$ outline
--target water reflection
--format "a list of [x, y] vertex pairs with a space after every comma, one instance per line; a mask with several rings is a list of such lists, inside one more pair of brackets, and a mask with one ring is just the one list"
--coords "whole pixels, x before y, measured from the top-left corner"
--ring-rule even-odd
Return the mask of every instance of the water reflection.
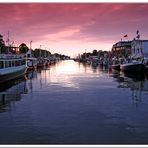
[[148, 91], [148, 86], [147, 75], [143, 73], [144, 74], [134, 74], [121, 72], [117, 71], [113, 71], [113, 72], [112, 76], [114, 77], [116, 82], [118, 82], [118, 86], [116, 87], [124, 89], [130, 89], [131, 93], [131, 97], [133, 101], [134, 104], [136, 104], [136, 107], [142, 100], [142, 96], [143, 94], [141, 93], [146, 92]]
[[[20, 100], [22, 94], [35, 92], [40, 91], [43, 89], [55, 91], [61, 91], [58, 89], [51, 89], [51, 86], [59, 86], [65, 88], [69, 88], [69, 91], [76, 90], [74, 89], [81, 91], [81, 87], [80, 84], [81, 80], [91, 80], [91, 82], [94, 78], [94, 83], [99, 77], [99, 79], [101, 83], [100, 84], [106, 83], [101, 81], [106, 81], [110, 82], [109, 78], [106, 77], [112, 77], [113, 81], [117, 82], [117, 88], [130, 90], [132, 99], [134, 104], [138, 105], [142, 100], [143, 98], [143, 92], [148, 92], [148, 75], [143, 74], [139, 75], [120, 72], [107, 67], [95, 66], [87, 65], [89, 64], [76, 63], [72, 61], [62, 61], [49, 67], [45, 67], [41, 69], [41, 68], [36, 71], [31, 71], [21, 78], [1, 85], [0, 90], [0, 107], [2, 108], [7, 104], [8, 104], [13, 100]], [[62, 92], [63, 91], [65, 90], [60, 88]], [[104, 86], [107, 88], [110, 86]], [[144, 93], [145, 96], [148, 93]], [[102, 87], [103, 89], [103, 84]]]
[[[0, 137], [0, 143], [7, 144], [61, 144], [105, 144], [140, 143], [144, 142], [147, 143], [148, 135], [148, 120], [147, 118], [148, 110], [147, 106], [148, 102], [147, 98], [148, 94], [148, 75], [131, 75], [112, 70], [112, 69], [103, 67], [86, 65], [72, 61], [63, 61], [54, 65], [33, 71], [28, 73], [20, 80], [16, 80], [10, 83], [6, 84], [5, 88], [0, 88], [1, 98], [0, 112], [8, 111], [0, 114], [0, 129], [3, 133]], [[138, 104], [138, 109], [134, 106]]]
[[37, 73], [41, 73], [41, 69], [40, 72], [34, 71], [28, 71], [30, 72], [26, 73], [27, 81], [28, 86], [27, 84], [28, 88], [28, 89], [32, 94], [33, 90], [33, 79], [37, 78]]
[[47, 85], [57, 85], [55, 86], [59, 85], [64, 87], [75, 88], [75, 89], [79, 88], [79, 87], [78, 83], [73, 80], [73, 79], [77, 73], [77, 72], [79, 68], [80, 67], [72, 62], [61, 62], [55, 65], [50, 67], [50, 68], [42, 70], [41, 72], [41, 76], [39, 77], [40, 81], [40, 87], [41, 85], [41, 88], [43, 83]]
[[31, 71], [27, 73], [21, 77], [17, 79], [6, 82], [1, 84], [0, 87], [0, 112], [3, 112], [8, 110], [11, 109], [11, 104], [15, 102], [16, 101], [20, 101], [22, 99], [22, 95], [26, 94], [30, 91], [31, 92], [33, 91], [33, 87], [32, 80], [37, 77], [37, 72], [35, 71]]
[[80, 89], [80, 85], [77, 76], [81, 77], [83, 79], [93, 78], [108, 77], [108, 76], [111, 77], [116, 78], [113, 80], [117, 82], [117, 87], [120, 88], [126, 89], [130, 89], [131, 93], [131, 97], [134, 103], [137, 104], [141, 101], [142, 97], [142, 91], [148, 91], [148, 82], [146, 78], [147, 75], [143, 74], [139, 75], [134, 74], [134, 75], [127, 73], [123, 73], [119, 71], [114, 70], [110, 68], [98, 66], [91, 65], [79, 63], [76, 64], [76, 63], [72, 61], [66, 62], [65, 61], [59, 63], [47, 70], [43, 70], [40, 79], [40, 86], [42, 86], [43, 81], [48, 85], [54, 85], [58, 86], [59, 85], [63, 87], [67, 87], [76, 89]]
[[23, 94], [27, 94], [28, 91], [26, 83], [26, 76], [24, 76], [20, 78], [15, 80], [11, 81], [1, 84], [0, 91], [0, 112], [3, 112], [9, 110], [11, 107], [11, 103], [15, 102], [16, 101], [20, 101], [21, 99], [21, 95]]

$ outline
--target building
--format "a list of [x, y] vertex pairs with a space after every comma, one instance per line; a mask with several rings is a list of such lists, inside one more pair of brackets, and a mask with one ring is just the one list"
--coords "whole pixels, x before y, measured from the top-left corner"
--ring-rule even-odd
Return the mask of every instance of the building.
[[[132, 48], [132, 42], [134, 41], [120, 41], [116, 43], [112, 46], [112, 52], [113, 56], [119, 57], [124, 56], [126, 57], [131, 55], [133, 53]], [[144, 56], [144, 57], [148, 57], [148, 40], [138, 40], [141, 42], [142, 46], [142, 52]]]
[[125, 56], [126, 57], [130, 55], [131, 53], [131, 41], [120, 41], [116, 43], [112, 46], [112, 55], [118, 57]]
[[143, 52], [144, 57], [147, 57], [148, 59], [148, 40], [142, 40], [142, 44]]

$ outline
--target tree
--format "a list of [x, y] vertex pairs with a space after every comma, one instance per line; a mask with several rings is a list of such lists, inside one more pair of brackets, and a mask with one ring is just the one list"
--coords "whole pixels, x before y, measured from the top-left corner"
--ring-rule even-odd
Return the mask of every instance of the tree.
[[44, 50], [39, 48], [36, 48], [33, 52], [34, 57], [37, 57], [35, 58], [41, 57], [45, 58], [51, 55], [51, 54], [48, 50]]
[[5, 43], [3, 39], [3, 37], [0, 33], [0, 51], [1, 53], [5, 53], [6, 52]]
[[94, 56], [98, 56], [98, 54], [97, 50], [93, 50], [92, 55]]
[[33, 53], [35, 55], [33, 56], [37, 58], [41, 56], [41, 49], [38, 49], [36, 48]]
[[3, 37], [0, 33], [0, 47], [5, 46], [5, 43], [3, 39]]
[[93, 55], [91, 54], [93, 53], [88, 52], [87, 54], [86, 52], [86, 56], [87, 58]]
[[25, 43], [23, 43], [19, 45], [19, 52], [22, 53], [27, 53], [27, 52], [29, 49]]

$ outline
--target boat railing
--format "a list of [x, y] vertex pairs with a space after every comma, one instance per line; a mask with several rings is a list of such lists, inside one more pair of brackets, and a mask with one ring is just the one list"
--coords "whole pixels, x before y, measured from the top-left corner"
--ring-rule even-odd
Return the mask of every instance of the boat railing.
[[26, 57], [24, 55], [24, 54], [17, 55], [15, 54], [0, 54], [0, 59], [11, 59], [18, 58], [18, 59]]

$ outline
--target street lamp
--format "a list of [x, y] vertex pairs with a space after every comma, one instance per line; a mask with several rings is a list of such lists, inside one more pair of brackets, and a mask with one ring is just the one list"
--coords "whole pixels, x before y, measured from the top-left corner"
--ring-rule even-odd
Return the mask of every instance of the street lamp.
[[30, 49], [32, 49], [32, 42], [34, 41], [30, 41]]

